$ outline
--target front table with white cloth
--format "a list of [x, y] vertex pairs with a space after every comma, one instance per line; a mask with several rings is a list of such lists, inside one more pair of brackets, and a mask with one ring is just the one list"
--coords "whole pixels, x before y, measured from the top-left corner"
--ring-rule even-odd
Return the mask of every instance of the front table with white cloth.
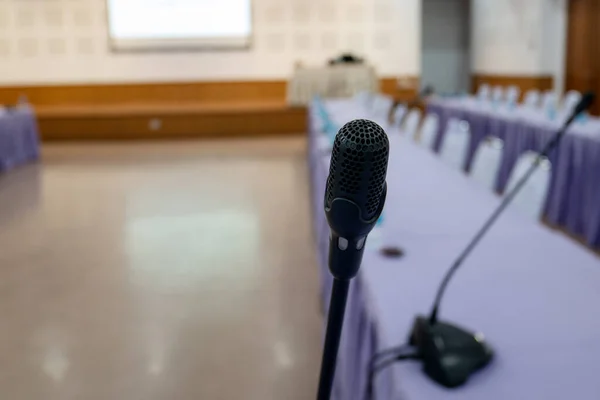
[[[448, 399], [475, 400], [600, 398], [600, 381], [597, 377], [597, 363], [600, 358], [600, 320], [597, 309], [600, 299], [600, 262], [596, 256], [564, 236], [528, 219], [509, 209], [464, 265], [450, 286], [441, 308], [441, 318], [473, 330], [481, 330], [496, 351], [496, 357], [487, 368], [471, 378], [465, 386], [454, 389], [445, 389], [432, 382], [423, 374], [419, 363], [410, 361], [396, 364], [379, 375], [375, 385], [377, 399]], [[384, 223], [369, 236], [360, 273], [351, 285], [334, 387], [334, 397], [339, 400], [364, 400], [367, 382], [367, 366], [372, 355], [379, 350], [405, 343], [415, 315], [429, 311], [439, 282], [452, 261], [498, 204], [499, 198], [445, 164], [433, 153], [392, 132], [390, 136], [390, 162], [387, 179], [389, 196], [384, 213]], [[327, 266], [329, 230], [323, 210], [323, 199], [330, 155], [311, 108], [309, 126], [309, 157], [314, 221], [318, 244], [324, 303], [328, 305], [331, 281]], [[400, 246], [406, 253], [402, 259], [386, 259], [378, 251], [382, 241]]]
[[349, 97], [363, 91], [368, 92], [373, 92], [377, 90], [378, 86], [378, 82], [377, 77], [373, 68], [367, 65], [357, 64], [343, 64], [323, 67], [299, 67], [295, 70], [291, 79], [288, 84], [287, 95], [288, 103], [292, 105], [308, 105], [315, 96], [330, 97]]
[[[544, 213], [549, 222], [567, 228], [571, 233], [583, 236], [590, 246], [600, 247], [600, 165], [600, 118], [589, 117], [581, 121], [576, 121], [567, 132], [556, 151], [549, 155], [553, 170]], [[540, 151], [561, 125], [564, 117], [555, 116], [551, 120], [546, 112], [521, 108], [510, 108], [481, 102], [471, 98], [440, 98], [431, 100], [428, 104], [428, 112], [437, 114], [440, 122], [435, 147], [438, 151], [443, 138], [445, 125], [451, 117], [465, 120], [470, 123], [471, 140], [465, 166], [468, 169], [478, 146], [486, 136], [497, 136], [505, 142], [504, 151], [495, 189], [502, 191], [519, 156], [529, 150]]]

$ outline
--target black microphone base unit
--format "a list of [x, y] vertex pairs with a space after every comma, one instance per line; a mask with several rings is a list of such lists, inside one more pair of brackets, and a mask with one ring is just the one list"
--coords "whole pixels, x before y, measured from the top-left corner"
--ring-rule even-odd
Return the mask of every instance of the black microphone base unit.
[[460, 386], [465, 383], [472, 374], [485, 367], [493, 358], [493, 349], [483, 340], [483, 335], [473, 333], [455, 325], [439, 321], [432, 323], [429, 318], [420, 315], [415, 320], [409, 339], [410, 345], [416, 347], [423, 364], [424, 371], [432, 380], [445, 387], [452, 388]]

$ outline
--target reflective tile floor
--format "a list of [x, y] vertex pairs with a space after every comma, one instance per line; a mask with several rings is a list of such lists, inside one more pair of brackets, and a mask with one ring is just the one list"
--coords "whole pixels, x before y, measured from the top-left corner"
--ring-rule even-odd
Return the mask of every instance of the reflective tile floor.
[[310, 217], [304, 141], [300, 138], [239, 141], [62, 145], [46, 145], [43, 164], [24, 167], [0, 177], [0, 396], [6, 400], [53, 399], [118, 400], [185, 399], [306, 400], [314, 397], [320, 358], [322, 318], [319, 311], [317, 270]]

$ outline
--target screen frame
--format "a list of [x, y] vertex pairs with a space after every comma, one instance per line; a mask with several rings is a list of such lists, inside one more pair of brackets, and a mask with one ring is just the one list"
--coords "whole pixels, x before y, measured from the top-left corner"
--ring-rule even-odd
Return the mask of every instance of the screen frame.
[[[236, 38], [232, 40], [228, 38], [209, 39], [211, 43], [202, 43], [203, 38], [163, 39], [117, 39], [111, 36], [111, 32], [109, 0], [105, 0], [105, 17], [106, 35], [110, 53], [155, 53], [200, 52], [213, 51], [226, 52], [247, 51], [253, 48], [254, 42], [255, 12], [253, 0], [248, 0], [250, 3], [250, 34], [243, 41], [235, 42]], [[224, 40], [223, 44], [217, 44], [219, 39]]]

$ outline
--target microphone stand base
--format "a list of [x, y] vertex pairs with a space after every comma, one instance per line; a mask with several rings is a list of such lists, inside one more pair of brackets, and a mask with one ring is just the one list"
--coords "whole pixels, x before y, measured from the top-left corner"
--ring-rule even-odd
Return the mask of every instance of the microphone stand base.
[[455, 325], [449, 323], [438, 321], [432, 324], [429, 319], [423, 316], [418, 316], [415, 320], [409, 339], [410, 345], [416, 347], [423, 363], [424, 372], [433, 380], [444, 387], [453, 388], [463, 385], [473, 373], [485, 367], [493, 357], [493, 350], [484, 340], [483, 335], [479, 333], [473, 333]]

